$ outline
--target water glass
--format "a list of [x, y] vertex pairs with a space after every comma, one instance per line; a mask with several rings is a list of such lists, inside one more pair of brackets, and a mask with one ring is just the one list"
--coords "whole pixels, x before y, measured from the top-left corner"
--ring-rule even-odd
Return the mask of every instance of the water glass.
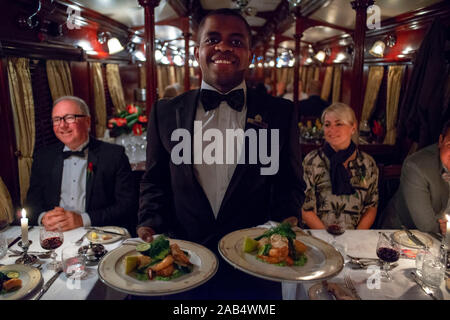
[[8, 249], [8, 245], [6, 237], [4, 235], [0, 234], [0, 259], [4, 257], [6, 254]]
[[83, 277], [86, 273], [85, 269], [86, 263], [85, 256], [79, 253], [79, 247], [74, 246], [70, 246], [62, 249], [62, 258], [63, 270], [68, 278], [71, 277], [79, 279]]
[[422, 277], [422, 272], [423, 262], [426, 255], [431, 253], [427, 250], [423, 249], [418, 249], [416, 256], [415, 264], [416, 266], [416, 274], [420, 277]]
[[424, 259], [422, 269], [422, 277], [424, 284], [432, 288], [438, 288], [443, 280], [444, 278], [446, 267], [439, 258], [430, 254], [427, 254]]

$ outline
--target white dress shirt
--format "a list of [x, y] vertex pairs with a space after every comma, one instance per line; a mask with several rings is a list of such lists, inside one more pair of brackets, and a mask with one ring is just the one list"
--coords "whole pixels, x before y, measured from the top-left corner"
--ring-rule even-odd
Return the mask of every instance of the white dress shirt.
[[[216, 218], [218, 214], [221, 204], [236, 167], [239, 154], [243, 144], [243, 139], [235, 138], [234, 158], [228, 161], [226, 157], [226, 145], [234, 142], [226, 140], [226, 129], [245, 129], [247, 109], [245, 97], [242, 111], [237, 111], [230, 107], [226, 101], [222, 101], [218, 108], [208, 111], [205, 110], [200, 99], [196, 110], [195, 121], [201, 121], [201, 128], [194, 126], [194, 163], [193, 167], [195, 176], [203, 189], [210, 203], [213, 212]], [[218, 163], [206, 164], [203, 155], [204, 149], [217, 141], [210, 141], [203, 141], [201, 146], [195, 143], [196, 137], [200, 134], [204, 135], [208, 129], [216, 129], [221, 132], [223, 139], [223, 163]], [[202, 80], [201, 88], [220, 92]], [[246, 89], [245, 80], [241, 84], [231, 90], [244, 89], [244, 95], [246, 98]], [[196, 159], [201, 159], [201, 163], [197, 163]]]
[[[59, 206], [68, 211], [72, 211], [81, 215], [83, 222], [83, 226], [91, 226], [91, 221], [89, 215], [85, 212], [86, 192], [86, 181], [87, 159], [88, 149], [84, 149], [85, 157], [83, 158], [75, 156], [71, 156], [65, 159], [64, 158], [60, 200]], [[88, 140], [75, 150], [72, 151], [81, 151], [89, 142], [89, 137]], [[40, 214], [38, 219], [39, 225], [41, 225], [41, 221], [46, 212]], [[63, 151], [71, 151], [69, 147], [65, 146]]]

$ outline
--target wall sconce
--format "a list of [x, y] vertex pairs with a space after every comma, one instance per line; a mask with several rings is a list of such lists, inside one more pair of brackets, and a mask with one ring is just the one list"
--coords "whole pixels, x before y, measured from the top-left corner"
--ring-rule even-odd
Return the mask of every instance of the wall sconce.
[[322, 63], [325, 61], [326, 57], [330, 55], [331, 54], [331, 50], [328, 48], [326, 48], [323, 50], [318, 51], [314, 57], [317, 60]]
[[120, 42], [116, 37], [112, 37], [111, 33], [109, 32], [102, 32], [98, 34], [98, 42], [103, 45], [106, 41], [110, 55], [115, 54], [123, 50], [124, 50], [124, 48]]
[[392, 48], [396, 43], [396, 37], [392, 35], [388, 35], [384, 40], [377, 40], [369, 51], [370, 54], [376, 57], [383, 57], [386, 45]]

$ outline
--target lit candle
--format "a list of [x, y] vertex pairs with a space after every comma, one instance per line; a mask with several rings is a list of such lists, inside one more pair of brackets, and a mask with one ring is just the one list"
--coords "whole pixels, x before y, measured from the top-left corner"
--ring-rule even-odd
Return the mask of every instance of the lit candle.
[[22, 240], [22, 244], [25, 245], [29, 244], [28, 243], [28, 218], [26, 218], [26, 213], [25, 209], [22, 209], [21, 214], [22, 214], [21, 223]]

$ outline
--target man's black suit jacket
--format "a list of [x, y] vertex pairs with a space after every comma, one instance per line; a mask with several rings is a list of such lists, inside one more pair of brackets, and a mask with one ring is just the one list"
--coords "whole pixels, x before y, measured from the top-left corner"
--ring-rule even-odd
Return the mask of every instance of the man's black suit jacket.
[[[247, 89], [247, 119], [260, 115], [263, 122], [267, 124], [269, 129], [279, 129], [280, 154], [278, 174], [272, 175], [260, 175], [260, 169], [263, 165], [258, 160], [258, 164], [238, 164], [227, 189], [216, 219], [204, 191], [194, 175], [193, 164], [183, 164], [175, 165], [171, 160], [171, 150], [179, 141], [171, 141], [172, 132], [178, 128], [187, 129], [193, 138], [193, 127], [199, 95], [199, 90], [190, 91], [170, 100], [161, 100], [153, 106], [148, 126], [147, 169], [141, 181], [139, 219], [139, 226], [150, 226], [158, 233], [167, 233], [171, 236], [200, 243], [212, 248], [217, 248], [217, 241], [224, 235], [232, 231], [261, 224], [270, 219], [278, 221], [290, 216], [299, 216], [304, 197], [304, 188], [298, 130], [293, 104], [287, 100]], [[255, 128], [257, 132], [260, 127], [247, 122], [245, 129]], [[246, 155], [248, 155], [248, 142], [246, 142]]]
[[[86, 199], [85, 210], [89, 215], [93, 226], [115, 225], [130, 228], [136, 216], [138, 207], [138, 187], [132, 175], [131, 168], [123, 147], [103, 142], [90, 137], [87, 162], [92, 164], [93, 171], [90, 175], [87, 171], [86, 188]], [[60, 201], [63, 166], [63, 157], [62, 153], [64, 146], [61, 142], [41, 149], [34, 154], [29, 188], [26, 201], [26, 207], [31, 214], [31, 222], [35, 224], [40, 213], [50, 210], [59, 205]]]

